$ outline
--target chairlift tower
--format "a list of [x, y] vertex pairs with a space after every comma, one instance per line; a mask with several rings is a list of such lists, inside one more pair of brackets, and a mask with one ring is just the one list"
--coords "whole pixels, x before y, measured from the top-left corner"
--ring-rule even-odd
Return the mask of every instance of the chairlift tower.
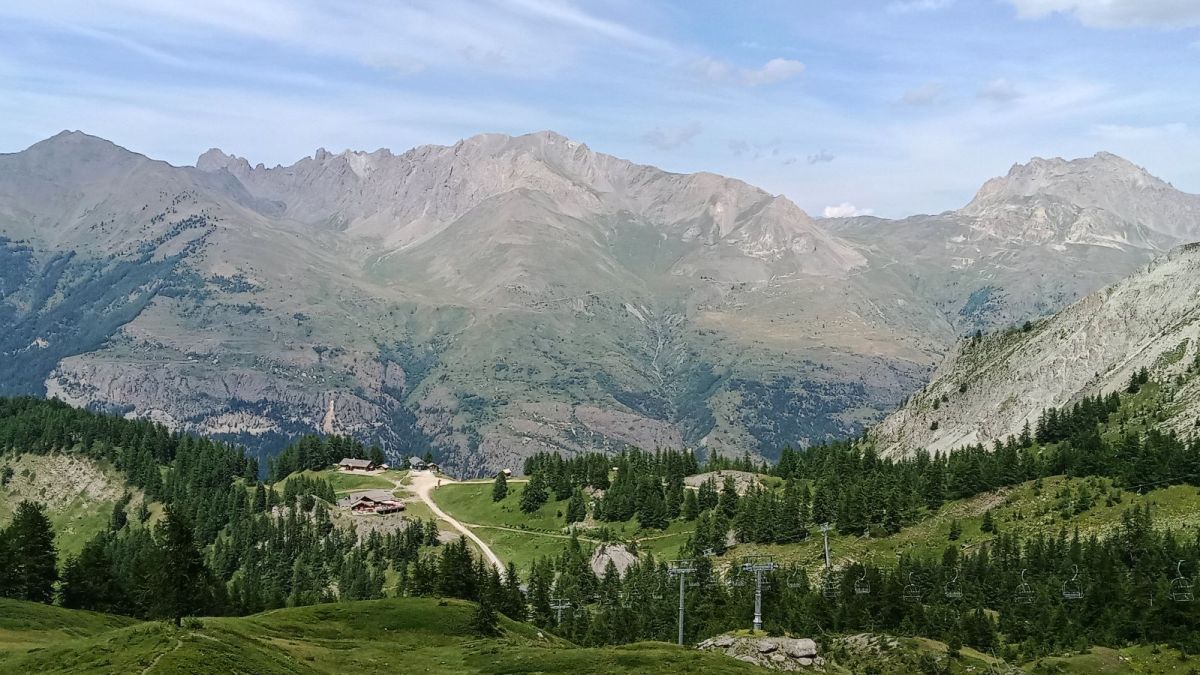
[[556, 619], [557, 625], [561, 626], [563, 610], [571, 608], [571, 603], [567, 600], [563, 598], [550, 598], [550, 608], [556, 611]]
[[681, 647], [684, 643], [685, 594], [685, 585], [686, 575], [697, 571], [694, 565], [691, 561], [681, 560], [670, 561], [668, 571], [671, 576], [678, 576], [679, 580], [678, 630], [678, 643]]
[[823, 537], [824, 559], [827, 574], [831, 567], [831, 557], [829, 543], [829, 537], [828, 533], [832, 529], [830, 523], [823, 523], [820, 527]]
[[747, 556], [742, 559], [741, 570], [746, 573], [754, 573], [756, 581], [755, 598], [755, 611], [753, 623], [753, 630], [762, 631], [762, 600], [763, 574], [777, 569], [778, 565], [768, 556]]

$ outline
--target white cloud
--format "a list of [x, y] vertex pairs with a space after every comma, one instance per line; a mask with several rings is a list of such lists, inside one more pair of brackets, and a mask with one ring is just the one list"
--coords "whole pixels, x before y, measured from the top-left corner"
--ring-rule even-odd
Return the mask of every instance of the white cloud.
[[792, 59], [778, 58], [771, 59], [759, 68], [748, 69], [736, 67], [727, 62], [711, 58], [704, 58], [698, 62], [698, 69], [702, 76], [713, 82], [737, 84], [752, 87], [779, 83], [798, 76], [803, 73], [805, 67], [803, 63]]
[[866, 208], [861, 209], [852, 204], [847, 202], [834, 206], [826, 206], [823, 210], [823, 216], [826, 218], [839, 218], [869, 215], [873, 214], [873, 209]]
[[886, 6], [886, 10], [890, 13], [906, 13], [936, 11], [947, 8], [954, 4], [954, 0], [894, 0]]
[[1024, 94], [1009, 80], [1003, 78], [999, 78], [990, 81], [981, 88], [978, 94], [981, 98], [988, 99], [1000, 103], [1012, 101], [1023, 97]]
[[938, 102], [943, 92], [942, 85], [935, 83], [926, 83], [907, 91], [902, 95], [902, 100], [905, 104], [917, 106], [930, 105]]
[[1021, 18], [1040, 18], [1053, 14], [1060, 13], [1072, 15], [1085, 26], [1103, 28], [1154, 27], [1165, 28], [1176, 28], [1200, 26], [1200, 3], [1195, 0], [1010, 0]]
[[702, 130], [702, 126], [697, 122], [692, 122], [678, 129], [664, 131], [659, 127], [643, 135], [642, 140], [646, 143], [659, 150], [670, 151], [690, 143]]

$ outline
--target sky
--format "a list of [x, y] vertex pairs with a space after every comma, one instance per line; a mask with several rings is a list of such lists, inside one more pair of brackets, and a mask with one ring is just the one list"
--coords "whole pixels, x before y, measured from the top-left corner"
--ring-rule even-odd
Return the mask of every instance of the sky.
[[606, 153], [680, 172], [709, 171], [739, 178], [791, 199], [816, 217], [869, 213], [892, 218], [959, 208], [985, 180], [1035, 156], [1082, 157], [1104, 150], [1124, 156], [1185, 191], [1200, 192], [1200, 0], [689, 0], [476, 0], [43, 0], [0, 4], [0, 152], [15, 152], [64, 129], [78, 129], [175, 165], [191, 164], [210, 146], [268, 165], [290, 164], [320, 148], [400, 151], [428, 143], [448, 144], [484, 131], [518, 134], [549, 128]]

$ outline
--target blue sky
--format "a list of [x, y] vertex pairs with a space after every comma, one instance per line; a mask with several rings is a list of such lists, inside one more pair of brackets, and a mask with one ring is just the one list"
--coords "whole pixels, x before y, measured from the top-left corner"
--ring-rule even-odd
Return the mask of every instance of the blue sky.
[[290, 163], [316, 149], [403, 149], [427, 143], [449, 143], [477, 133], [553, 129], [601, 151], [675, 171], [711, 171], [736, 177], [790, 197], [813, 215], [868, 212], [891, 217], [956, 208], [967, 201], [982, 182], [1033, 156], [1083, 157], [1104, 149], [1125, 156], [1188, 192], [1200, 190], [1200, 0], [926, 0], [589, 2], [561, 0], [320, 2], [300, 0], [43, 0], [0, 3], [0, 151], [17, 151], [62, 129], [80, 129], [174, 164], [188, 164], [212, 145], [267, 165]]

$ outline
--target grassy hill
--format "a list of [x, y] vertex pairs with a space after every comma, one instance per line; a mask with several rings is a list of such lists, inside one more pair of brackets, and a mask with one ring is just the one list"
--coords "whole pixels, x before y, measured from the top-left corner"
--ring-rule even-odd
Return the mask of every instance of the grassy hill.
[[[514, 562], [522, 571], [536, 558], [561, 552], [570, 540], [565, 528], [566, 500], [557, 501], [552, 498], [531, 514], [522, 513], [519, 505], [526, 483], [510, 482], [508, 496], [499, 502], [492, 502], [492, 483], [473, 482], [444, 485], [431, 493], [433, 499], [445, 512], [464, 523], [486, 542], [501, 559]], [[599, 530], [607, 530], [609, 540], [636, 541], [640, 551], [668, 557], [676, 556], [694, 528], [692, 523], [674, 520], [666, 530], [642, 529], [635, 520], [611, 523], [590, 521], [581, 524], [580, 538], [586, 545], [600, 542]]]
[[[982, 530], [985, 513], [990, 512], [998, 532], [1016, 532], [1022, 537], [1078, 528], [1082, 535], [1105, 534], [1120, 524], [1121, 514], [1131, 507], [1149, 505], [1156, 525], [1176, 529], [1200, 527], [1200, 489], [1179, 485], [1139, 492], [1117, 489], [1109, 479], [1056, 476], [949, 502], [894, 535], [878, 537], [845, 536], [831, 531], [830, 540], [835, 564], [866, 562], [887, 566], [902, 552], [937, 557], [951, 542], [949, 535], [953, 523], [958, 522], [962, 535], [952, 543], [972, 548], [996, 536]], [[491, 484], [465, 483], [443, 486], [431, 494], [441, 508], [470, 527], [505, 561], [513, 561], [522, 571], [538, 556], [554, 555], [563, 550], [569, 537], [563, 530], [566, 501], [549, 501], [533, 514], [523, 514], [518, 507], [524, 483], [511, 483], [508, 496], [500, 502], [491, 501]], [[607, 527], [615, 538], [637, 541], [639, 550], [661, 557], [675, 557], [693, 530], [692, 522], [672, 521], [666, 530], [642, 530], [635, 520], [622, 523], [589, 523], [595, 527]], [[798, 563], [816, 571], [823, 565], [822, 540], [817, 532], [801, 543], [781, 545], [740, 544], [729, 549], [728, 560], [751, 554], [771, 554], [780, 562]], [[584, 544], [596, 544], [596, 536], [585, 533], [580, 536]]]
[[[924, 557], [940, 555], [950, 543], [971, 548], [992, 539], [997, 534], [982, 531], [984, 514], [990, 511], [998, 532], [1014, 532], [1024, 539], [1041, 533], [1052, 534], [1063, 528], [1071, 531], [1078, 529], [1083, 536], [1096, 534], [1102, 537], [1120, 524], [1122, 514], [1131, 507], [1149, 505], [1156, 525], [1173, 529], [1200, 527], [1200, 489], [1182, 485], [1156, 489], [1142, 494], [1114, 488], [1108, 479], [1057, 476], [946, 503], [940, 509], [894, 535], [879, 537], [844, 536], [830, 531], [830, 543], [835, 565], [851, 562], [864, 562], [887, 566], [903, 553], [914, 553]], [[730, 549], [730, 557], [752, 554], [771, 554], [777, 561], [799, 563], [816, 572], [823, 564], [822, 539], [818, 532], [801, 543], [784, 545], [742, 544]], [[954, 521], [961, 527], [961, 535], [954, 542], [948, 537]]]
[[390, 672], [419, 673], [693, 673], [749, 673], [762, 671], [727, 657], [651, 642], [611, 648], [582, 648], [523, 624], [500, 618], [501, 636], [481, 639], [470, 627], [474, 605], [464, 601], [405, 598], [282, 609], [240, 618], [205, 618], [179, 630], [164, 622], [134, 623], [125, 619], [0, 599], [0, 671], [50, 673], [189, 673], [200, 672], [291, 673]]

